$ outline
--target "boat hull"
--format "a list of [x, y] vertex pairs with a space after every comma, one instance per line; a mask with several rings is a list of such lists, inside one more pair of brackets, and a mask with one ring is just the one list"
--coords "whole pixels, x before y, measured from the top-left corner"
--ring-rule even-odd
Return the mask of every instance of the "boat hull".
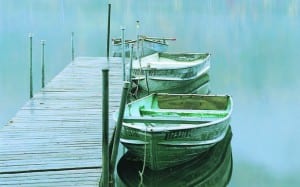
[[[143, 160], [145, 157], [146, 165], [153, 170], [159, 170], [186, 162], [196, 157], [201, 153], [206, 151], [224, 138], [225, 135], [229, 126], [229, 117], [227, 120], [206, 126], [182, 128], [178, 130], [164, 130], [153, 132], [150, 126], [147, 130], [136, 129], [137, 124], [131, 124], [123, 123], [123, 128], [121, 132], [121, 143], [134, 155]], [[180, 126], [184, 127], [186, 125], [182, 124]], [[159, 126], [157, 123], [153, 126]]]
[[[208, 73], [200, 76], [197, 79], [184, 81], [179, 81], [171, 86], [172, 82], [173, 81], [157, 81], [161, 86], [158, 88], [154, 90], [150, 88], [148, 91], [148, 88], [144, 89], [141, 87], [136, 87], [132, 88], [132, 92], [134, 99], [141, 98], [148, 95], [152, 93], [174, 93], [172, 94], [189, 93], [208, 94], [210, 91], [210, 83], [209, 85], [210, 78]], [[136, 85], [140, 84], [136, 80], [134, 83]]]
[[192, 187], [197, 186], [202, 187], [206, 186], [215, 187], [223, 187], [227, 186], [231, 178], [232, 172], [232, 155], [231, 144], [230, 146], [232, 135], [230, 127], [224, 139], [207, 151], [199, 155], [194, 159], [183, 164], [162, 170], [156, 171], [146, 168], [142, 174], [143, 179], [141, 182], [140, 171], [143, 171], [143, 161], [139, 161], [135, 156], [128, 152], [120, 159], [117, 168], [118, 175], [121, 186], [139, 186], [141, 183], [145, 186], [190, 186]]

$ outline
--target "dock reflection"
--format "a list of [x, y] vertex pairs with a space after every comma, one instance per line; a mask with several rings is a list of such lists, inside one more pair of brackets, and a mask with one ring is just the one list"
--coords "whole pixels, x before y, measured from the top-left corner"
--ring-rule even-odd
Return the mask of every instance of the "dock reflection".
[[153, 171], [146, 167], [142, 175], [143, 166], [143, 162], [140, 161], [128, 152], [124, 155], [122, 157], [119, 162], [117, 167], [118, 177], [118, 186], [127, 187], [145, 186], [150, 187], [168, 186], [177, 187], [188, 186], [192, 187], [196, 186], [205, 187], [207, 186], [212, 187], [218, 187], [227, 186], [231, 178], [233, 161], [232, 158], [231, 142], [232, 136], [231, 128], [230, 127], [224, 139], [209, 150], [191, 161], [174, 167], [158, 171]]

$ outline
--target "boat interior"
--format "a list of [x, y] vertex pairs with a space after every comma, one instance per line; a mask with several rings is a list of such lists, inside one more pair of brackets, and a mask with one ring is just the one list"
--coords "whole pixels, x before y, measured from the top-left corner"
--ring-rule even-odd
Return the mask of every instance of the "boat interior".
[[158, 53], [158, 58], [163, 59], [169, 59], [173, 60], [178, 61], [190, 62], [202, 59], [205, 59], [211, 54], [207, 53]]
[[230, 101], [229, 96], [198, 95], [194, 94], [187, 95], [175, 94], [153, 94], [143, 99], [139, 100], [129, 105], [130, 114], [128, 114], [132, 117], [170, 117], [193, 118], [198, 118], [205, 119], [210, 121], [215, 119], [222, 118], [226, 117], [230, 112]]
[[141, 61], [138, 59], [133, 62], [133, 68], [154, 68], [159, 69], [170, 68], [179, 68], [186, 67], [188, 63], [188, 65], [192, 66], [203, 62], [207, 59], [208, 59], [210, 54], [208, 53], [154, 53], [154, 54], [146, 56], [141, 59]]

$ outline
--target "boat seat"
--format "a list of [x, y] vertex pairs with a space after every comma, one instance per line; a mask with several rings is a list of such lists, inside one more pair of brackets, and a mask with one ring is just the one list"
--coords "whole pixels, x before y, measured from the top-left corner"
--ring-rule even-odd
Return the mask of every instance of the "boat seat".
[[228, 113], [227, 111], [205, 110], [187, 110], [169, 109], [150, 109], [140, 108], [140, 114], [143, 116], [150, 116], [154, 117], [158, 116], [162, 117], [166, 116], [181, 117], [188, 117], [207, 118], [220, 118], [224, 117], [229, 114]]
[[154, 117], [148, 116], [138, 117], [126, 116], [125, 118], [124, 116], [123, 122], [128, 123], [142, 123], [147, 124], [145, 123], [152, 124], [156, 124], [154, 123], [163, 124], [195, 124], [197, 125], [207, 123], [214, 120], [211, 119], [213, 118], [208, 119], [200, 118], [202, 119], [196, 118], [190, 118], [184, 117], [180, 118], [172, 116], [162, 117]]

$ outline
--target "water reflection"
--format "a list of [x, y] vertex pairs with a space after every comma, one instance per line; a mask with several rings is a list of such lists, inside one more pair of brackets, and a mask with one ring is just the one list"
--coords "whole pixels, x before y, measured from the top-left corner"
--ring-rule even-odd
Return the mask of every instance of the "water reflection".
[[121, 158], [117, 166], [118, 178], [118, 186], [128, 187], [143, 186], [149, 186], [153, 187], [158, 186], [168, 186], [172, 187], [179, 186], [202, 186], [200, 187], [208, 186], [212, 187], [214, 186], [218, 187], [227, 186], [231, 178], [232, 170], [232, 157], [231, 142], [232, 134], [231, 129], [229, 129], [224, 139], [213, 147], [208, 151], [200, 155], [192, 161], [170, 168], [158, 171], [155, 171], [145, 168], [143, 173], [143, 162], [139, 160], [128, 152]]

